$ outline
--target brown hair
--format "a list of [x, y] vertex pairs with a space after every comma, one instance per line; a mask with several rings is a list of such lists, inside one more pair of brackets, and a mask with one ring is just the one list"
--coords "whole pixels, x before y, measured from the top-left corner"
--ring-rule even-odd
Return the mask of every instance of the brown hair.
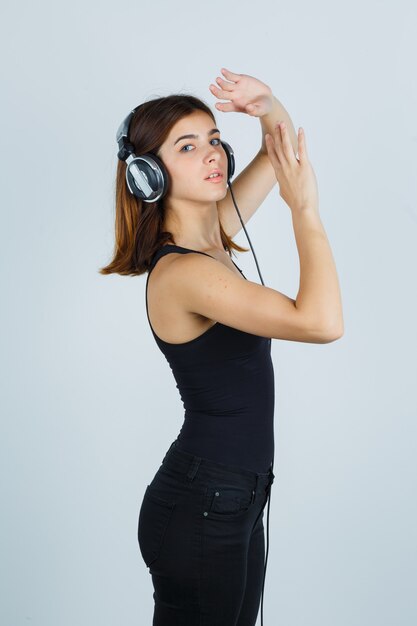
[[[113, 258], [109, 264], [99, 269], [100, 274], [140, 275], [149, 270], [151, 260], [156, 251], [166, 242], [176, 243], [170, 232], [163, 232], [164, 208], [163, 198], [155, 202], [143, 202], [129, 191], [126, 180], [126, 162], [118, 160], [115, 184], [115, 242]], [[136, 156], [148, 152], [156, 154], [176, 122], [196, 110], [204, 111], [216, 122], [211, 109], [199, 98], [186, 94], [174, 94], [143, 102], [132, 117], [129, 130], [129, 141], [134, 147]], [[231, 248], [241, 252], [249, 251], [237, 244], [225, 233], [220, 222], [220, 232], [223, 245], [231, 257]]]

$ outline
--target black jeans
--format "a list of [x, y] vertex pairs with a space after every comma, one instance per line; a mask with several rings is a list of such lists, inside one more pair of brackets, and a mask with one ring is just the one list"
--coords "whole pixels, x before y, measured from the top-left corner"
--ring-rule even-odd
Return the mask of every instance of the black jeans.
[[265, 553], [263, 512], [274, 477], [271, 467], [267, 473], [257, 473], [244, 469], [211, 461], [180, 450], [176, 439], [167, 451], [160, 467], [145, 491], [139, 514], [138, 539], [141, 555], [152, 576], [154, 605], [153, 626], [254, 626], [257, 618], [262, 588]]

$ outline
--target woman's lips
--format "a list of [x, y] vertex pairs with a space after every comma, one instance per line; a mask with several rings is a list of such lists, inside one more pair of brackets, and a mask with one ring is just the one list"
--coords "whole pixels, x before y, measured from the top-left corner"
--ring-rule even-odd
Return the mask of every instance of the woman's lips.
[[213, 178], [209, 178], [205, 179], [207, 181], [213, 183], [218, 183], [222, 182], [223, 178], [223, 176], [221, 175], [218, 176]]

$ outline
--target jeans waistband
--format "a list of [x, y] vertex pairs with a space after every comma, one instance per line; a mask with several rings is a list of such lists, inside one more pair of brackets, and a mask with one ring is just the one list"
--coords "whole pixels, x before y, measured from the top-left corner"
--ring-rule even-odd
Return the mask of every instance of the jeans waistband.
[[255, 472], [247, 469], [225, 464], [198, 456], [180, 449], [176, 438], [171, 444], [162, 461], [163, 467], [168, 470], [183, 475], [190, 481], [194, 480], [197, 475], [203, 478], [216, 478], [239, 481], [240, 484], [250, 486], [257, 485], [264, 485], [269, 489], [274, 481], [275, 475], [272, 470], [272, 466], [264, 473]]

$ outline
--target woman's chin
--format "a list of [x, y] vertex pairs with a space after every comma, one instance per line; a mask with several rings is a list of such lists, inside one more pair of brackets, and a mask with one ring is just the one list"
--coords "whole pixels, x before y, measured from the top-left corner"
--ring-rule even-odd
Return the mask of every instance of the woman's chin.
[[207, 192], [207, 188], [206, 191], [207, 197], [211, 198], [214, 197], [218, 199], [224, 198], [227, 192], [227, 185], [222, 183], [212, 184], [208, 183], [207, 187], [209, 187], [208, 194]]

